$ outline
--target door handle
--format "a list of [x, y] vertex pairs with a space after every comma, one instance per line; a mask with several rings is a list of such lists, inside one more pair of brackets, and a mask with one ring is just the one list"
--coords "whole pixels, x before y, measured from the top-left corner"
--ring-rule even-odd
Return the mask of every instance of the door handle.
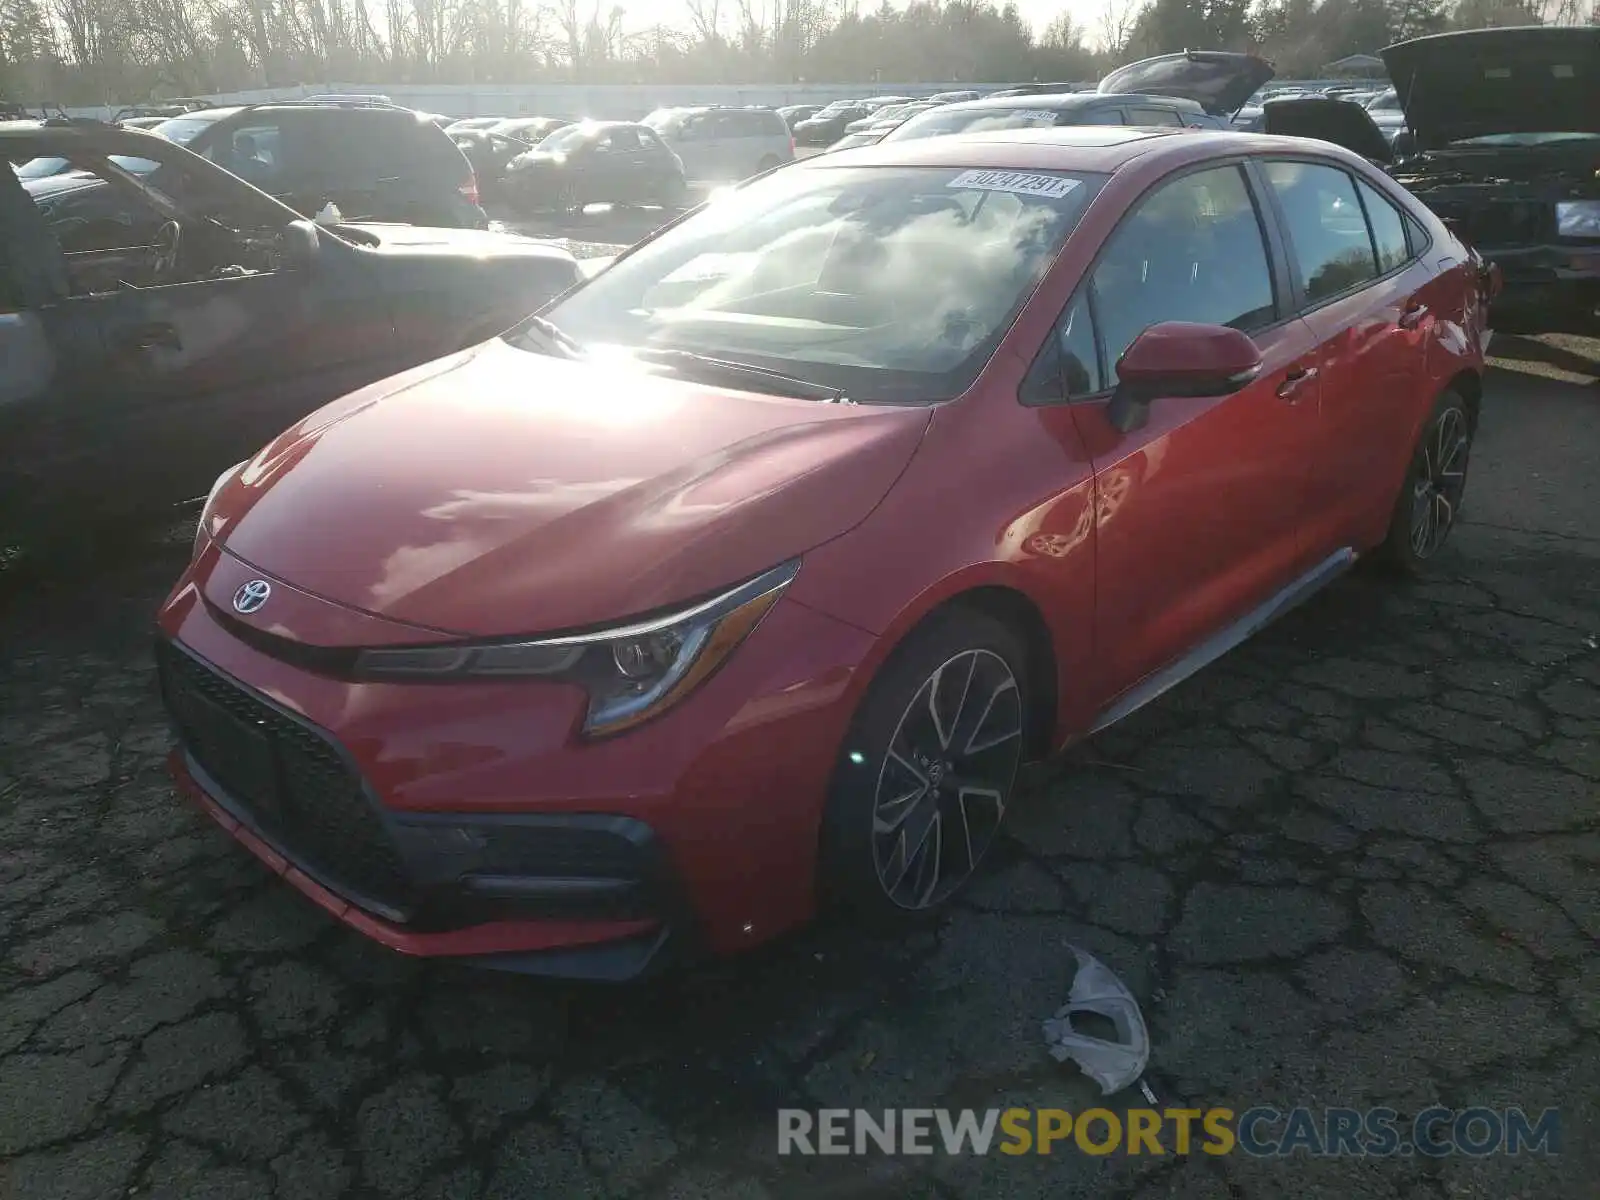
[[1280, 383], [1276, 391], [1277, 397], [1295, 402], [1294, 398], [1301, 386], [1316, 379], [1320, 373], [1317, 367], [1296, 367], [1291, 369]]
[[127, 352], [141, 352], [160, 347], [181, 350], [181, 339], [176, 327], [168, 323], [157, 322], [139, 326], [128, 331], [117, 340], [118, 349]]
[[1419, 301], [1413, 301], [1407, 304], [1398, 321], [1400, 327], [1406, 329], [1415, 329], [1429, 313], [1429, 307]]

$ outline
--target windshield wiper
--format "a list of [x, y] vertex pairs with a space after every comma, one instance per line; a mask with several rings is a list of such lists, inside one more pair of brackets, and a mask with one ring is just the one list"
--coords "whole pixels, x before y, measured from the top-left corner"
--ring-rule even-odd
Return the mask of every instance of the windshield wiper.
[[781, 394], [789, 394], [835, 403], [853, 404], [840, 389], [752, 364], [705, 355], [695, 352], [678, 349], [640, 348], [633, 352], [636, 358], [668, 367], [707, 370], [727, 376], [764, 383]]
[[525, 318], [524, 326], [536, 332], [559, 351], [564, 356], [575, 359], [586, 358], [586, 353], [580, 343], [568, 335], [552, 322], [536, 315]]

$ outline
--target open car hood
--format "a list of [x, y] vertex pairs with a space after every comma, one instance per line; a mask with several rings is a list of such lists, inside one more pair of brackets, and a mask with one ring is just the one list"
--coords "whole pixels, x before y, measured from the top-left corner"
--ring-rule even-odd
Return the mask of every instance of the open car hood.
[[1505, 133], [1566, 132], [1600, 133], [1600, 27], [1517, 27], [1466, 31], [1413, 39], [1380, 51], [1420, 149], [1435, 149], [1462, 139]]
[[1102, 78], [1096, 90], [1104, 94], [1140, 94], [1159, 95], [1196, 101], [1211, 115], [1228, 117], [1238, 111], [1248, 98], [1275, 76], [1275, 67], [1267, 60], [1248, 54], [1219, 51], [1187, 51], [1148, 58], [1119, 68]]
[[1367, 110], [1356, 102], [1324, 98], [1301, 98], [1270, 101], [1263, 106], [1262, 131], [1267, 134], [1311, 138], [1340, 145], [1372, 161], [1383, 164], [1392, 162], [1393, 154], [1389, 143]]

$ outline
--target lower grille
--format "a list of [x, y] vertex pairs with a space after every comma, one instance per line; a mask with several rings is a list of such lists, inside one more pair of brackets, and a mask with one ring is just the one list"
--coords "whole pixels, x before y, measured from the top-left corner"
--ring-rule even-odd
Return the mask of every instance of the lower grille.
[[384, 825], [366, 797], [360, 777], [349, 768], [340, 752], [325, 738], [164, 641], [157, 648], [163, 698], [186, 751], [260, 829], [321, 880], [363, 907], [381, 906], [390, 919], [409, 913], [415, 898], [404, 865]]

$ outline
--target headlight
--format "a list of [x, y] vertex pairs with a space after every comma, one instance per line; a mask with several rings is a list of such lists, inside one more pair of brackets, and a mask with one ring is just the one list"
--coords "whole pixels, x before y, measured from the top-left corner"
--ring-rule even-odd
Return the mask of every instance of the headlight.
[[234, 478], [250, 460], [244, 460], [225, 471], [216, 479], [206, 497], [198, 520], [191, 557], [198, 557], [208, 539], [208, 526], [212, 508], [216, 498], [224, 486]]
[[590, 696], [584, 732], [595, 734], [617, 733], [652, 717], [678, 702], [711, 675], [751, 632], [797, 574], [800, 560], [792, 560], [717, 596], [676, 612], [590, 633], [525, 641], [383, 648], [360, 651], [355, 665], [359, 677], [376, 679], [512, 678], [544, 678], [579, 684]]
[[1583, 201], [1561, 202], [1556, 205], [1558, 237], [1600, 237], [1600, 201]]

